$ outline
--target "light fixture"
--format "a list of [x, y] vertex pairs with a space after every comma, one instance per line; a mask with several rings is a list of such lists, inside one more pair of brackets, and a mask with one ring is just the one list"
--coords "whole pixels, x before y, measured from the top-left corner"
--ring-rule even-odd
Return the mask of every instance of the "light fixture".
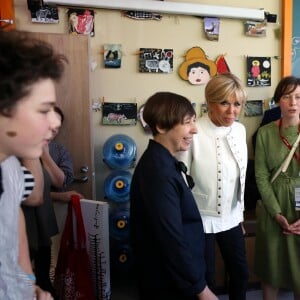
[[242, 19], [262, 21], [265, 19], [264, 9], [257, 9], [233, 7], [226, 6], [206, 5], [194, 3], [189, 3], [165, 1], [143, 0], [44, 0], [44, 3], [71, 6], [98, 8], [121, 10], [147, 11], [171, 14], [176, 14], [209, 17], [231, 18], [236, 19]]

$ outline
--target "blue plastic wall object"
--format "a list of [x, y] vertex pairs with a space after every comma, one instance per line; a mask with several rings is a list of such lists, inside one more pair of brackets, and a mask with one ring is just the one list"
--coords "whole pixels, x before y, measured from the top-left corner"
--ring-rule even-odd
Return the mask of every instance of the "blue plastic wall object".
[[120, 203], [124, 203], [129, 201], [130, 186], [132, 178], [132, 174], [128, 171], [122, 170], [114, 170], [105, 178], [104, 183], [104, 190], [105, 198], [109, 199], [109, 200], [119, 204]]
[[136, 144], [132, 138], [124, 134], [116, 134], [107, 139], [103, 147], [103, 161], [112, 169], [124, 169], [133, 168], [135, 164], [137, 153], [137, 149]]
[[121, 243], [117, 243], [112, 247], [111, 252], [111, 259], [112, 267], [113, 271], [117, 271], [120, 276], [119, 272], [128, 274], [127, 273], [132, 270], [133, 264], [132, 251], [131, 247], [127, 244]]
[[116, 209], [110, 213], [109, 220], [109, 226], [110, 236], [115, 239], [118, 240], [127, 240], [129, 237], [129, 210], [127, 209]]

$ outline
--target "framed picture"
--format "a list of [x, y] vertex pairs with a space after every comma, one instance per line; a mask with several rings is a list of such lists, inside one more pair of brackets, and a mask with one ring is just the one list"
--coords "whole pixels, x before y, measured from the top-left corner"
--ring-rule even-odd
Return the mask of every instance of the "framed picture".
[[247, 87], [266, 86], [271, 86], [271, 58], [269, 57], [252, 57], [248, 56], [247, 59]]
[[267, 23], [265, 22], [260, 22], [248, 21], [246, 22], [245, 23], [245, 33], [247, 36], [258, 37], [265, 37], [266, 35], [266, 29]]
[[69, 28], [69, 33], [76, 34], [80, 34], [94, 36], [94, 10], [87, 9], [69, 8], [67, 12], [68, 16]]
[[248, 100], [250, 101], [246, 101], [244, 112], [244, 115], [248, 117], [259, 116], [263, 115], [263, 101], [261, 100]]
[[106, 102], [102, 104], [102, 113], [103, 115], [102, 120], [102, 124], [105, 125], [136, 125], [137, 121], [137, 104], [135, 103], [112, 103]]
[[104, 47], [104, 64], [105, 68], [120, 68], [121, 66], [121, 45], [119, 44], [105, 44]]
[[146, 48], [140, 48], [139, 65], [139, 72], [144, 73], [172, 73], [173, 71], [173, 49], [166, 49]]

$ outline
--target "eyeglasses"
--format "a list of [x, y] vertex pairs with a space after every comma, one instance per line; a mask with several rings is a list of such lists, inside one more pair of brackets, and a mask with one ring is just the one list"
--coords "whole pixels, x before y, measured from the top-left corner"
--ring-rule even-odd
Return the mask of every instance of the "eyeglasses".
[[191, 189], [193, 188], [195, 184], [193, 179], [191, 175], [187, 174], [187, 168], [185, 164], [181, 161], [178, 161], [177, 163], [179, 170], [185, 174], [186, 180], [189, 187]]

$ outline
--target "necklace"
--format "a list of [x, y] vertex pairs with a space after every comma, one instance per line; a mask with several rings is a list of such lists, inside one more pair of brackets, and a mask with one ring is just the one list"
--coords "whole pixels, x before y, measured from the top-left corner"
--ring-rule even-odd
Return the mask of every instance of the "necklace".
[[[279, 122], [279, 133], [280, 137], [283, 142], [288, 148], [289, 149], [291, 150], [292, 146], [288, 141], [282, 134], [281, 132], [282, 124], [282, 117]], [[295, 152], [293, 156], [294, 156], [295, 159], [299, 162], [300, 162], [300, 155], [299, 157], [300, 151], [300, 147], [299, 150], [299, 154], [298, 154]], [[300, 134], [300, 123], [298, 126], [298, 134]]]

